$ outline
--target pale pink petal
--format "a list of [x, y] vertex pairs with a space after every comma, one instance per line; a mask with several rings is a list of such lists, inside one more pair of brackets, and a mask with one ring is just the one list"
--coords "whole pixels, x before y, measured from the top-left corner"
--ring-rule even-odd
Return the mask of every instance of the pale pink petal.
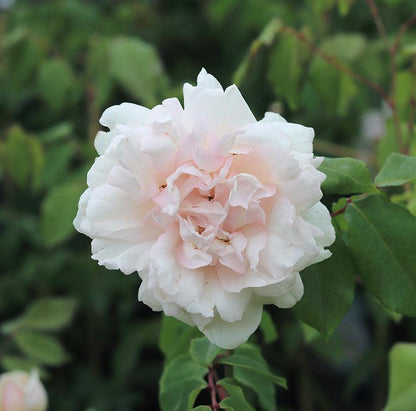
[[184, 87], [184, 106], [186, 115], [190, 122], [195, 123], [203, 120], [209, 128], [209, 135], [218, 138], [230, 133], [234, 132], [248, 124], [253, 123], [256, 121], [247, 104], [236, 86], [230, 86], [224, 91], [216, 80], [211, 76], [202, 71], [198, 77], [198, 82], [196, 87], [191, 86], [187, 83]]
[[113, 138], [118, 134], [115, 129], [118, 124], [125, 125], [130, 121], [143, 122], [147, 116], [149, 112], [147, 108], [137, 105], [129, 103], [122, 103], [121, 105], [111, 106], [105, 110], [100, 119], [100, 123], [110, 129], [110, 132], [98, 131], [94, 144], [97, 151], [100, 155], [103, 154]]
[[73, 221], [74, 226], [77, 231], [86, 235], [91, 236], [93, 235], [89, 221], [86, 217], [86, 210], [89, 200], [91, 189], [87, 188], [82, 194], [79, 200], [78, 207], [77, 215]]
[[233, 349], [247, 341], [249, 337], [257, 328], [260, 323], [262, 314], [262, 304], [252, 301], [247, 307], [241, 320], [233, 322], [228, 322], [223, 320], [217, 315], [206, 327], [199, 327], [201, 331], [205, 334], [210, 341], [220, 347], [226, 349]]
[[206, 266], [210, 264], [213, 258], [208, 254], [198, 249], [195, 244], [187, 243], [183, 243], [178, 247], [177, 254], [177, 258], [180, 264], [185, 268], [194, 269]]
[[266, 287], [258, 288], [255, 291], [256, 294], [263, 297], [265, 303], [270, 303], [274, 304], [280, 308], [289, 308], [296, 304], [302, 297], [304, 289], [302, 281], [300, 277], [299, 273], [294, 273], [285, 279], [277, 283], [270, 285]]
[[6, 381], [2, 387], [2, 393], [1, 397], [0, 410], [9, 411], [23, 411], [25, 406], [25, 402], [24, 393], [23, 389], [16, 384], [12, 381]]
[[141, 219], [149, 212], [152, 206], [152, 202], [142, 203], [136, 203], [126, 191], [108, 184], [104, 184], [93, 191], [90, 196], [86, 210], [86, 215], [91, 227], [91, 231], [100, 237], [106, 237], [118, 239], [124, 239], [121, 233], [125, 230], [136, 229], [139, 236], [142, 226]]
[[98, 261], [99, 264], [104, 266], [108, 269], [113, 270], [119, 269], [125, 274], [130, 274], [134, 272], [139, 272], [147, 266], [149, 262], [149, 252], [156, 239], [151, 240], [147, 242], [143, 242], [138, 244], [132, 244], [121, 240], [107, 239], [98, 239], [100, 238], [92, 240], [92, 258]]

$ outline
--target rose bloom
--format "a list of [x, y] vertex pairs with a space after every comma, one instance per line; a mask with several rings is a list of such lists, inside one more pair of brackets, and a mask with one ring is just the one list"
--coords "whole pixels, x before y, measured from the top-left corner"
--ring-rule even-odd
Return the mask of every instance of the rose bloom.
[[76, 229], [92, 238], [92, 258], [109, 269], [118, 269], [127, 274], [137, 272], [142, 280], [139, 291], [139, 300], [156, 310], [198, 327], [215, 345], [230, 349], [244, 343], [260, 324], [263, 304], [273, 304], [281, 308], [292, 307], [304, 294], [299, 271], [330, 256], [330, 251], [323, 249], [332, 243], [335, 237], [328, 210], [320, 202], [322, 195], [320, 186], [326, 175], [316, 170], [323, 159], [314, 157], [312, 151], [313, 129], [287, 122], [279, 114], [267, 113], [261, 121], [257, 122], [235, 84], [224, 91], [219, 82], [203, 69], [198, 76], [197, 86], [184, 85], [184, 108], [176, 98], [167, 99], [152, 109], [128, 103], [110, 107], [103, 114], [99, 122], [110, 130], [98, 132], [94, 144], [99, 155], [87, 175], [88, 188], [81, 196], [78, 213], [74, 221]]
[[30, 374], [20, 371], [13, 371], [0, 375], [0, 411], [45, 411], [47, 408], [47, 395], [43, 385], [38, 378], [38, 374], [34, 371]]

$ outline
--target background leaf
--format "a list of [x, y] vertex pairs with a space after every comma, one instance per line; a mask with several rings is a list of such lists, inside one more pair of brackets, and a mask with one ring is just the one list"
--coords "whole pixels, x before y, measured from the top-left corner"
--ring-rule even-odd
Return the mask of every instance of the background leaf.
[[396, 343], [390, 352], [389, 361], [389, 379], [390, 383], [387, 404], [383, 411], [409, 411], [413, 410], [416, 403], [416, 344]]
[[163, 67], [156, 50], [152, 45], [137, 38], [120, 37], [112, 40], [109, 46], [109, 69], [115, 81], [119, 83], [125, 90], [129, 94], [136, 98], [145, 105], [150, 107], [158, 103], [158, 99], [166, 86], [166, 80], [163, 74]]
[[76, 300], [72, 298], [44, 298], [46, 299], [39, 300], [33, 303], [19, 320], [20, 326], [42, 330], [48, 330], [50, 331], [59, 330], [67, 326], [71, 322], [77, 306]]
[[50, 190], [42, 205], [42, 230], [46, 246], [51, 246], [55, 245], [65, 240], [69, 237], [74, 234], [73, 221], [76, 215], [79, 198], [85, 188], [83, 184], [75, 182], [70, 182], [62, 185], [57, 186]]
[[375, 179], [375, 183], [379, 186], [383, 187], [388, 186], [397, 186], [401, 185], [405, 183], [416, 179], [416, 157], [412, 157], [405, 155], [397, 153], [392, 153], [387, 159], [382, 168], [378, 174]]
[[386, 307], [398, 312], [409, 315], [416, 315], [415, 295], [416, 291], [416, 272], [414, 268], [416, 264], [416, 218], [401, 206], [390, 203], [378, 195], [370, 195], [364, 199], [354, 202], [347, 207], [346, 216], [349, 225], [348, 234], [348, 241], [351, 252], [356, 262], [365, 285], [368, 290]]
[[68, 356], [65, 351], [61, 343], [55, 337], [42, 333], [22, 330], [14, 335], [14, 340], [19, 348], [28, 356], [44, 364], [56, 366], [64, 363], [68, 360]]
[[348, 249], [339, 235], [335, 242], [330, 248], [332, 255], [330, 258], [320, 263], [313, 265], [302, 271], [301, 275], [305, 290], [303, 298], [293, 308], [296, 315], [303, 321], [317, 330], [325, 337], [329, 337], [343, 318], [351, 304], [354, 297], [354, 278], [355, 272], [352, 259]]
[[76, 80], [71, 67], [64, 59], [51, 59], [43, 62], [39, 72], [38, 83], [39, 93], [44, 100], [46, 101], [50, 108], [60, 111], [67, 102], [68, 98], [72, 97]]
[[264, 340], [266, 344], [270, 344], [278, 339], [278, 333], [272, 317], [266, 309], [263, 309], [262, 317], [260, 325], [260, 328], [262, 332]]

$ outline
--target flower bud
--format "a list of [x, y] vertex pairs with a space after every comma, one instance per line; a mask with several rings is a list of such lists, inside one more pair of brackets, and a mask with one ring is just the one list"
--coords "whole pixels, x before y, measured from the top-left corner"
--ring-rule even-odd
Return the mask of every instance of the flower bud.
[[32, 371], [30, 374], [22, 371], [13, 371], [0, 375], [0, 411], [45, 411], [47, 408], [47, 395], [44, 387], [40, 380], [36, 371]]

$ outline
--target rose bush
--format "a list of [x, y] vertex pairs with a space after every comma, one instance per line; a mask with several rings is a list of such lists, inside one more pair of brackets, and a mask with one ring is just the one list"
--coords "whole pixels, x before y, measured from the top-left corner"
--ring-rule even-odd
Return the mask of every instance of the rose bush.
[[0, 411], [45, 411], [48, 403], [46, 391], [40, 381], [36, 372], [29, 373], [18, 371], [14, 371], [0, 375]]
[[303, 286], [299, 273], [304, 267], [330, 257], [330, 252], [324, 248], [333, 243], [335, 236], [328, 210], [320, 201], [322, 194], [320, 186], [326, 176], [317, 169], [322, 160], [314, 157], [312, 151], [313, 129], [287, 122], [276, 113], [267, 113], [261, 121], [257, 122], [235, 84], [224, 90], [216, 79], [202, 69], [196, 86], [184, 84], [184, 108], [175, 97], [150, 110], [141, 106], [127, 103], [107, 108], [99, 121], [110, 130], [100, 131], [94, 142], [99, 155], [87, 176], [88, 187], [81, 197], [78, 213], [74, 221], [76, 229], [92, 238], [92, 258], [109, 269], [118, 269], [127, 274], [137, 272], [142, 280], [139, 291], [139, 299], [152, 308], [196, 326], [214, 343], [223, 348], [233, 348], [246, 341], [259, 325], [263, 304], [273, 304], [282, 308], [292, 307], [303, 295]]

